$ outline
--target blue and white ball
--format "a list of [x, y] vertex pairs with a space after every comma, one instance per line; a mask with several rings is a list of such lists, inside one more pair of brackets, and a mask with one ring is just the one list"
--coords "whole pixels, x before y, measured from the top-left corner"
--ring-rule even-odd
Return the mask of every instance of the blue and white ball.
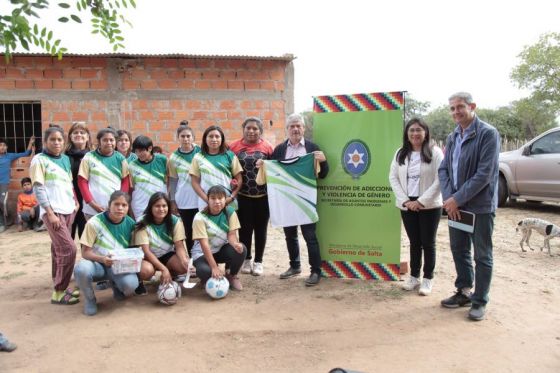
[[212, 277], [207, 280], [205, 288], [206, 291], [209, 296], [214, 299], [219, 299], [223, 298], [228, 294], [229, 288], [229, 281], [224, 277], [217, 279]]

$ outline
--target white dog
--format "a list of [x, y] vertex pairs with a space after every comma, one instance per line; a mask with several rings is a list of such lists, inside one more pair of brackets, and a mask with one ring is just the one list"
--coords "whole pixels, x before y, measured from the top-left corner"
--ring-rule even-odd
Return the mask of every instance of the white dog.
[[549, 249], [548, 250], [549, 255], [552, 255], [549, 240], [555, 237], [560, 237], [560, 227], [549, 222], [538, 218], [526, 218], [519, 222], [516, 231], [522, 230], [523, 236], [520, 242], [520, 246], [523, 252], [526, 252], [523, 245], [524, 241], [528, 245], [531, 250], [533, 250], [529, 243], [529, 239], [531, 235], [533, 229], [540, 233], [540, 234], [544, 236], [544, 244], [541, 248], [542, 252], [545, 246]]

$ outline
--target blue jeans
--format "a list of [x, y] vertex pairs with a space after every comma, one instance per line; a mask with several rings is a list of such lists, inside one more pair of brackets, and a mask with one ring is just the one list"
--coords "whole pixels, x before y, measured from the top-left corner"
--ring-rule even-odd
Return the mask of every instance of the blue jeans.
[[[308, 251], [308, 257], [311, 270], [311, 273], [316, 273], [321, 274], [321, 266], [322, 262], [319, 244], [316, 235], [316, 223], [302, 225], [300, 226]], [[284, 227], [285, 238], [289, 254], [290, 264], [291, 268], [299, 269], [301, 267], [300, 258], [300, 251], [298, 237], [297, 226], [292, 226], [288, 227]]]
[[[471, 297], [472, 304], [486, 305], [488, 301], [488, 295], [491, 283], [493, 263], [493, 249], [492, 238], [495, 213], [489, 213], [487, 214], [476, 214], [474, 231], [472, 234], [453, 228], [449, 227], [450, 241], [451, 250], [453, 255], [457, 276], [455, 283], [456, 289], [472, 288], [474, 281], [475, 290]], [[474, 247], [474, 254], [475, 268], [473, 269], [471, 250], [471, 242]]]
[[7, 220], [6, 222], [4, 218], [8, 216], [7, 205], [8, 194], [9, 184], [0, 184], [0, 226], [4, 226], [7, 225]]
[[105, 280], [109, 280], [126, 296], [134, 295], [135, 290], [139, 284], [137, 273], [130, 273], [114, 275], [111, 268], [99, 263], [84, 259], [81, 259], [74, 269], [74, 274], [76, 282], [81, 291], [84, 295], [86, 299], [90, 300], [95, 299], [94, 291], [92, 286], [93, 282]]

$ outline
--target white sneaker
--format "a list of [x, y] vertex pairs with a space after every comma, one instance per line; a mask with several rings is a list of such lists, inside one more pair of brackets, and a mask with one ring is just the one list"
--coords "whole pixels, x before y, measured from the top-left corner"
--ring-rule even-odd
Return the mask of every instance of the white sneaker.
[[157, 277], [155, 276], [156, 275], [152, 276], [148, 282], [148, 284], [152, 285], [157, 283], [158, 281]]
[[263, 268], [263, 264], [258, 262], [254, 262], [253, 267], [252, 275], [253, 274], [255, 276], [259, 276], [263, 275], [264, 270]]
[[409, 276], [403, 285], [402, 288], [407, 291], [411, 291], [419, 287], [420, 285], [420, 281], [418, 278], [411, 276]]
[[253, 267], [250, 259], [245, 259], [240, 271], [243, 274], [248, 274], [252, 273]]
[[424, 278], [419, 289], [419, 294], [425, 296], [430, 294], [432, 290], [433, 283], [433, 279], [430, 279]]

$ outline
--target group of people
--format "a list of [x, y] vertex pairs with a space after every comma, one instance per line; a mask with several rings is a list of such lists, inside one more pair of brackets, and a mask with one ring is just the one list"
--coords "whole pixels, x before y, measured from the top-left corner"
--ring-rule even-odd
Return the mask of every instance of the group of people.
[[[403, 285], [403, 289], [410, 291], [418, 289], [419, 294], [428, 295], [432, 291], [436, 254], [435, 245], [438, 226], [443, 207], [450, 220], [461, 220], [461, 210], [475, 214], [473, 233], [449, 226], [450, 244], [457, 276], [455, 281], [456, 293], [440, 302], [442, 306], [448, 308], [470, 307], [468, 317], [474, 321], [484, 320], [492, 274], [493, 258], [492, 235], [497, 204], [500, 140], [498, 132], [495, 128], [479, 119], [475, 113], [476, 105], [470, 93], [460, 92], [449, 97], [449, 108], [456, 127], [446, 140], [445, 153], [431, 142], [429, 127], [421, 118], [410, 119], [404, 128], [402, 148], [398, 149], [392, 161], [389, 178], [395, 197], [396, 205], [401, 211], [401, 216], [410, 244], [410, 275]], [[471, 244], [474, 248], [475, 268], [472, 263]], [[421, 269], [423, 276], [420, 281]]]
[[[44, 133], [42, 152], [33, 157], [30, 168], [30, 180], [25, 180], [25, 189], [31, 189], [37, 203], [37, 214], [51, 238], [53, 291], [50, 303], [62, 305], [77, 304], [82, 294], [84, 301], [84, 311], [88, 316], [98, 313], [94, 288], [112, 287], [114, 299], [119, 300], [131, 295], [147, 293], [142, 281], [150, 280], [156, 271], [161, 271], [160, 281], [164, 284], [184, 276], [189, 270], [190, 257], [194, 261], [195, 274], [203, 283], [211, 277], [227, 277], [233, 289], [242, 290], [239, 272], [260, 276], [264, 273], [263, 258], [266, 242], [269, 213], [266, 185], [257, 185], [256, 176], [262, 160], [292, 158], [313, 152], [316, 159], [323, 164], [322, 178], [329, 171], [326, 158], [316, 145], [304, 139], [304, 120], [299, 114], [288, 116], [287, 127], [289, 138], [275, 149], [262, 136], [264, 129], [262, 121], [255, 117], [247, 118], [242, 124], [243, 137], [227, 145], [223, 130], [218, 126], [210, 126], [204, 131], [200, 147], [195, 142], [194, 132], [184, 120], [177, 128], [178, 149], [168, 157], [155, 151], [150, 137], [140, 135], [133, 139], [128, 131], [105, 128], [96, 133], [97, 147], [93, 146], [92, 135], [84, 122], [77, 122], [72, 125], [66, 137], [61, 127], [52, 124]], [[144, 258], [139, 273], [114, 274], [112, 270], [114, 251], [134, 246], [142, 247]], [[314, 223], [300, 227], [310, 250], [311, 274], [305, 283], [311, 287], [320, 281], [320, 256]], [[279, 277], [288, 278], [301, 273], [296, 225], [285, 229], [290, 258], [290, 268]], [[76, 264], [76, 237], [80, 240], [82, 259]], [[73, 273], [78, 287], [69, 287]], [[251, 252], [253, 235], [255, 239], [255, 257]], [[218, 266], [225, 262], [225, 272]], [[30, 155], [30, 150], [17, 156]]]
[[[304, 138], [305, 124], [302, 116], [293, 113], [286, 120], [287, 139], [274, 148], [262, 136], [264, 128], [261, 119], [249, 117], [242, 124], [243, 137], [228, 145], [221, 127], [211, 126], [204, 131], [200, 147], [196, 144], [193, 130], [183, 121], [177, 128], [178, 149], [168, 157], [154, 152], [154, 145], [149, 137], [140, 135], [133, 139], [129, 131], [106, 128], [96, 133], [97, 147], [93, 149], [91, 135], [85, 123], [74, 123], [68, 132], [67, 142], [62, 128], [53, 125], [44, 132], [44, 148], [31, 162], [31, 184], [40, 208], [39, 214], [51, 238], [53, 291], [50, 302], [63, 305], [77, 304], [81, 293], [85, 300], [84, 311], [88, 316], [98, 313], [93, 282], [105, 283], [112, 288], [115, 300], [147, 292], [142, 284], [160, 270], [163, 284], [188, 272], [191, 257], [198, 277], [204, 282], [211, 277], [227, 276], [233, 289], [242, 290], [238, 272], [260, 276], [264, 273], [263, 260], [270, 214], [266, 185], [257, 184], [257, 173], [264, 160], [284, 160], [311, 154], [320, 166], [317, 178], [325, 178], [329, 169], [325, 155], [316, 144]], [[429, 127], [422, 119], [414, 118], [405, 125], [402, 145], [393, 158], [389, 177], [410, 243], [411, 272], [403, 287], [427, 296], [432, 290], [436, 257], [435, 237], [443, 207], [451, 220], [460, 219], [461, 209], [476, 214], [474, 233], [469, 233], [449, 227], [450, 243], [457, 273], [456, 293], [440, 303], [447, 308], [471, 306], [468, 317], [477, 321], [484, 318], [492, 272], [492, 228], [497, 199], [499, 136], [495, 128], [480, 120], [475, 113], [476, 104], [469, 93], [456, 93], [449, 100], [451, 113], [457, 126], [446, 142], [445, 154], [431, 142]], [[111, 271], [113, 250], [139, 245], [145, 254], [139, 274], [115, 274]], [[311, 273], [305, 282], [308, 287], [318, 284], [321, 278], [321, 258], [315, 223], [300, 225], [307, 246]], [[301, 274], [300, 251], [296, 226], [283, 227], [291, 266], [279, 276], [284, 279]], [[80, 237], [82, 259], [76, 266], [76, 234]], [[73, 272], [79, 288], [69, 287]], [[474, 246], [475, 269], [472, 264], [471, 242]], [[253, 235], [255, 243], [254, 258], [252, 252]], [[422, 256], [424, 260], [423, 275], [421, 280]], [[225, 272], [218, 266], [225, 262]]]

